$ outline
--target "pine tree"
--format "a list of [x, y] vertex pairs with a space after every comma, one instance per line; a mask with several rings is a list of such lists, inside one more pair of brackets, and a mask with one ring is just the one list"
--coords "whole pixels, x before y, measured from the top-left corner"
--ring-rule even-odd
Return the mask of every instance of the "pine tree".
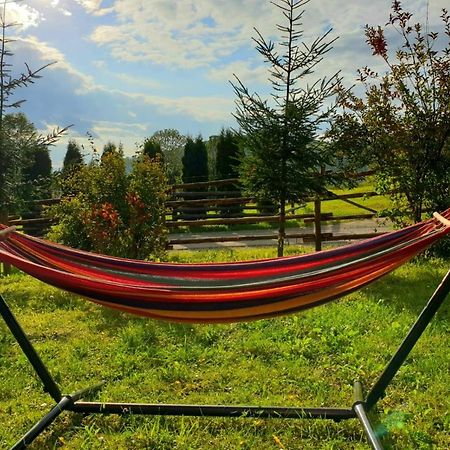
[[[222, 129], [220, 134], [217, 139], [216, 146], [216, 162], [215, 169], [217, 179], [238, 178], [239, 176], [239, 160], [240, 152], [238, 142], [238, 136], [230, 129]], [[230, 206], [224, 206], [220, 207], [221, 213], [226, 216], [230, 216], [240, 214], [242, 211], [242, 205], [232, 205]], [[229, 186], [234, 192], [238, 192], [240, 188], [239, 184], [234, 184]]]
[[204, 181], [208, 181], [208, 159], [206, 146], [201, 136], [199, 136], [194, 140], [188, 136], [184, 149], [184, 154], [182, 159], [183, 169], [183, 182], [186, 183]]
[[239, 79], [232, 84], [237, 95], [235, 116], [241, 129], [245, 154], [241, 167], [241, 178], [249, 194], [261, 199], [267, 199], [277, 203], [279, 210], [278, 255], [283, 256], [285, 229], [286, 203], [300, 201], [305, 197], [321, 192], [328, 180], [319, 176], [321, 167], [330, 163], [331, 155], [324, 152], [322, 146], [317, 145], [317, 130], [328, 120], [335, 105], [324, 107], [324, 102], [336, 93], [339, 78], [337, 73], [329, 79], [309, 80], [316, 66], [330, 49], [334, 40], [327, 41], [330, 30], [309, 44], [301, 41], [303, 34], [301, 23], [305, 11], [299, 10], [310, 0], [276, 0], [272, 3], [279, 9], [286, 23], [276, 25], [281, 34], [279, 44], [265, 39], [257, 29], [256, 49], [270, 66], [270, 81], [273, 91], [269, 100], [264, 100], [257, 94], [251, 94]]
[[152, 159], [154, 159], [159, 155], [160, 159], [162, 156], [162, 151], [160, 143], [150, 138], [146, 138], [143, 144], [143, 146], [142, 153]]
[[238, 168], [239, 162], [239, 149], [237, 136], [231, 129], [222, 129], [216, 144], [216, 175], [218, 179], [235, 178], [239, 177], [239, 172]]
[[63, 163], [63, 172], [67, 173], [67, 172], [75, 169], [83, 165], [84, 161], [82, 153], [80, 148], [75, 140], [71, 139], [68, 143], [66, 152]]

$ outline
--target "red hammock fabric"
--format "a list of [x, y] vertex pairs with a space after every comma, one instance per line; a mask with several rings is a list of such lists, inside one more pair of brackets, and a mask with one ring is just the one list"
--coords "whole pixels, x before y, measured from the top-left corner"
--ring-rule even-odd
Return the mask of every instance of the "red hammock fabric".
[[[374, 238], [336, 249], [299, 256], [243, 262], [212, 264], [183, 264], [146, 262], [100, 255], [73, 249], [15, 232], [11, 233], [7, 239], [0, 242], [0, 261], [8, 263], [47, 283], [85, 297], [97, 303], [131, 313], [169, 321], [205, 323], [229, 322], [254, 320], [294, 312], [330, 301], [362, 287], [396, 268], [450, 232], [450, 227], [435, 218], [415, 225]], [[450, 208], [441, 214], [445, 221], [450, 219]]]

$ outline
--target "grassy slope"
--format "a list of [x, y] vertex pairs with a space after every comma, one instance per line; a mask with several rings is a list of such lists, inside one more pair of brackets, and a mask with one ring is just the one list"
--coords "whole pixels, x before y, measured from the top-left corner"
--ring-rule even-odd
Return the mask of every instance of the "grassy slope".
[[[426, 299], [448, 267], [448, 261], [432, 260], [406, 265], [373, 285], [340, 301], [293, 316], [244, 324], [209, 326], [183, 326], [136, 318], [102, 308], [42, 284], [26, 276], [16, 275], [1, 280], [0, 289], [65, 392], [76, 390], [105, 378], [109, 383], [98, 396], [101, 400], [224, 403], [320, 406], [349, 406], [352, 401], [352, 383], [357, 377], [370, 386], [402, 338]], [[64, 414], [31, 448], [37, 449], [61, 448], [70, 449], [347, 449], [367, 449], [367, 444], [357, 421], [352, 420], [336, 424], [328, 421], [197, 418], [168, 418], [79, 416]], [[449, 305], [447, 301], [409, 358], [380, 404], [375, 418], [381, 430], [390, 430], [384, 442], [387, 448], [406, 449], [450, 449], [449, 427], [450, 415], [448, 359]], [[44, 393], [14, 341], [1, 321], [0, 333], [0, 448], [6, 448], [51, 406], [50, 398]], [[181, 253], [173, 256], [174, 260], [226, 260], [270, 256], [270, 250], [255, 249], [243, 251]]]

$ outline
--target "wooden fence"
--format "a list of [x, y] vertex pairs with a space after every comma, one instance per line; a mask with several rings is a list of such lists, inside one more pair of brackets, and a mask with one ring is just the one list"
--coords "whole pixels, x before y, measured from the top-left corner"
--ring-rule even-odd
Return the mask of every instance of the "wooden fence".
[[[200, 227], [206, 229], [210, 226], [225, 225], [229, 226], [264, 223], [274, 223], [279, 221], [279, 216], [273, 213], [268, 215], [263, 209], [270, 209], [270, 205], [261, 207], [256, 204], [255, 199], [242, 196], [237, 179], [228, 179], [215, 181], [173, 185], [170, 190], [169, 197], [167, 204], [166, 225], [172, 233], [183, 227]], [[286, 220], [298, 220], [308, 224], [314, 224], [314, 232], [290, 233], [288, 228], [286, 238], [300, 240], [304, 242], [315, 242], [315, 248], [320, 251], [323, 241], [361, 239], [375, 236], [383, 233], [375, 233], [353, 234], [334, 236], [330, 233], [322, 233], [322, 223], [331, 221], [354, 220], [373, 218], [379, 216], [377, 211], [359, 203], [355, 200], [379, 195], [372, 191], [338, 195], [331, 193], [320, 198], [306, 199], [314, 204], [314, 212], [309, 214], [299, 213], [300, 205], [292, 205], [287, 209]], [[30, 234], [39, 236], [44, 234], [53, 222], [51, 218], [45, 216], [45, 206], [57, 203], [60, 199], [44, 199], [30, 204], [30, 211], [20, 216], [9, 216], [8, 224], [22, 227], [24, 231]], [[175, 244], [203, 243], [233, 241], [276, 239], [276, 231], [259, 234], [250, 234], [243, 231], [236, 235], [230, 236], [224, 236], [219, 233], [215, 236], [193, 237], [186, 233], [186, 237], [169, 237], [169, 247]], [[322, 213], [322, 203], [336, 199], [346, 202], [363, 211], [359, 214], [345, 215], [338, 216], [333, 213]]]

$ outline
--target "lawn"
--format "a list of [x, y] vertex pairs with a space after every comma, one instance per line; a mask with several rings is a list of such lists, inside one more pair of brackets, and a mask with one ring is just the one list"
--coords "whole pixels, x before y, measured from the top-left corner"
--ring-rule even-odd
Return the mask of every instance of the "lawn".
[[[419, 259], [398, 269], [378, 282], [341, 300], [300, 314], [248, 323], [208, 326], [177, 325], [138, 318], [99, 307], [84, 300], [52, 288], [24, 275], [14, 274], [1, 280], [0, 290], [65, 393], [71, 392], [103, 380], [109, 382], [95, 398], [101, 400], [188, 403], [207, 403], [309, 406], [351, 406], [353, 381], [360, 378], [368, 387], [373, 383], [427, 299], [448, 269], [448, 261], [437, 259]], [[330, 421], [155, 417], [84, 416], [64, 414], [29, 448], [34, 449], [274, 449], [367, 449], [368, 445], [357, 419], [336, 423]], [[450, 307], [448, 298], [380, 403], [373, 417], [388, 449], [450, 449], [449, 355], [448, 348]], [[53, 405], [46, 395], [4, 324], [0, 320], [0, 448], [7, 448]], [[273, 256], [274, 249], [233, 250], [171, 253], [172, 261], [235, 260]]]

